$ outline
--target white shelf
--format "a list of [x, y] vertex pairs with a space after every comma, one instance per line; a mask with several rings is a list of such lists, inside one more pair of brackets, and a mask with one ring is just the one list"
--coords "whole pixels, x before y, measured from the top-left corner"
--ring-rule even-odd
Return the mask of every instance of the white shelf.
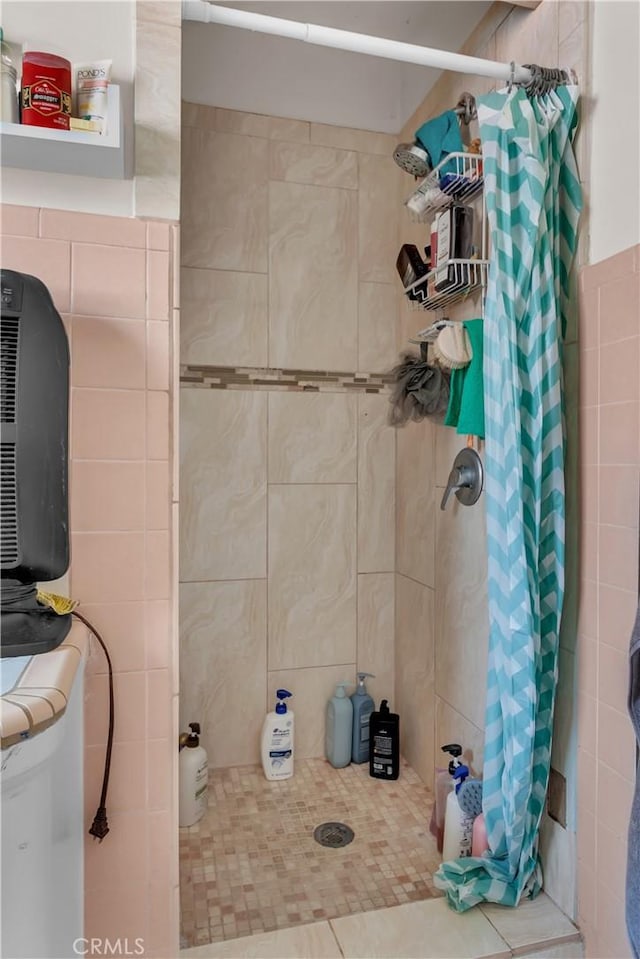
[[448, 287], [439, 291], [434, 288], [435, 275], [444, 269], [444, 265], [437, 270], [433, 270], [403, 289], [406, 295], [413, 294], [408, 298], [415, 308], [431, 311], [437, 311], [463, 300], [475, 291], [486, 287], [489, 263], [487, 260], [469, 260], [453, 259], [448, 261], [450, 280]]
[[123, 180], [127, 177], [124, 145], [124, 128], [119, 85], [110, 84], [108, 91], [107, 131], [105, 135], [76, 131], [69, 131], [19, 124], [0, 122], [0, 147], [3, 166], [58, 173]]
[[[413, 220], [420, 222], [430, 222], [434, 214], [456, 203], [467, 203], [479, 194], [484, 187], [482, 155], [463, 152], [450, 153], [450, 154], [422, 180], [405, 202]], [[414, 202], [419, 203], [421, 207], [419, 213], [408, 205]]]

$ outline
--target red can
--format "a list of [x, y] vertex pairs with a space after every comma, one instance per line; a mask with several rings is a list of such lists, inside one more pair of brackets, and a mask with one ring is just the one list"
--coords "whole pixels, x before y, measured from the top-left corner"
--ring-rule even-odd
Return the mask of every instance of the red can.
[[68, 130], [70, 125], [72, 99], [71, 94], [71, 65], [69, 61], [59, 56], [42, 52], [27, 51], [23, 57], [21, 92], [21, 123]]

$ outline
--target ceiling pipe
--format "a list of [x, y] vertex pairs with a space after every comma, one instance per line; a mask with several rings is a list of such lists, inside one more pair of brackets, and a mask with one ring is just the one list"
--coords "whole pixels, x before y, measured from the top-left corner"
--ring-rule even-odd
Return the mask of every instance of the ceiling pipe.
[[531, 71], [526, 67], [498, 62], [398, 41], [332, 28], [303, 23], [221, 6], [201, 0], [183, 0], [182, 11], [183, 20], [215, 23], [298, 40], [322, 46], [456, 72], [487, 77], [508, 82], [525, 83], [531, 79]]

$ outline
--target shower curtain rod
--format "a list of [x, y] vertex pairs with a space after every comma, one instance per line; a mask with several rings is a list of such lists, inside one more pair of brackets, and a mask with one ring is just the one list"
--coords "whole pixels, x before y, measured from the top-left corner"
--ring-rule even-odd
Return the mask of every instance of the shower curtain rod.
[[532, 72], [524, 66], [508, 64], [363, 34], [289, 20], [221, 6], [201, 0], [183, 0], [182, 19], [187, 20], [214, 23], [295, 39], [318, 45], [456, 72], [482, 76], [524, 84], [532, 78]]

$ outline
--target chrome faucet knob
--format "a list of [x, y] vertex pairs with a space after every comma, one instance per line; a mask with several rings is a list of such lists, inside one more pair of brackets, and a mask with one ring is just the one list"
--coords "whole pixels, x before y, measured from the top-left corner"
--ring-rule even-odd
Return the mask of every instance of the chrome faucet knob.
[[469, 447], [465, 447], [456, 456], [440, 506], [444, 511], [451, 495], [454, 491], [457, 499], [464, 505], [469, 506], [476, 503], [482, 491], [483, 485], [483, 466], [480, 457], [476, 451]]

